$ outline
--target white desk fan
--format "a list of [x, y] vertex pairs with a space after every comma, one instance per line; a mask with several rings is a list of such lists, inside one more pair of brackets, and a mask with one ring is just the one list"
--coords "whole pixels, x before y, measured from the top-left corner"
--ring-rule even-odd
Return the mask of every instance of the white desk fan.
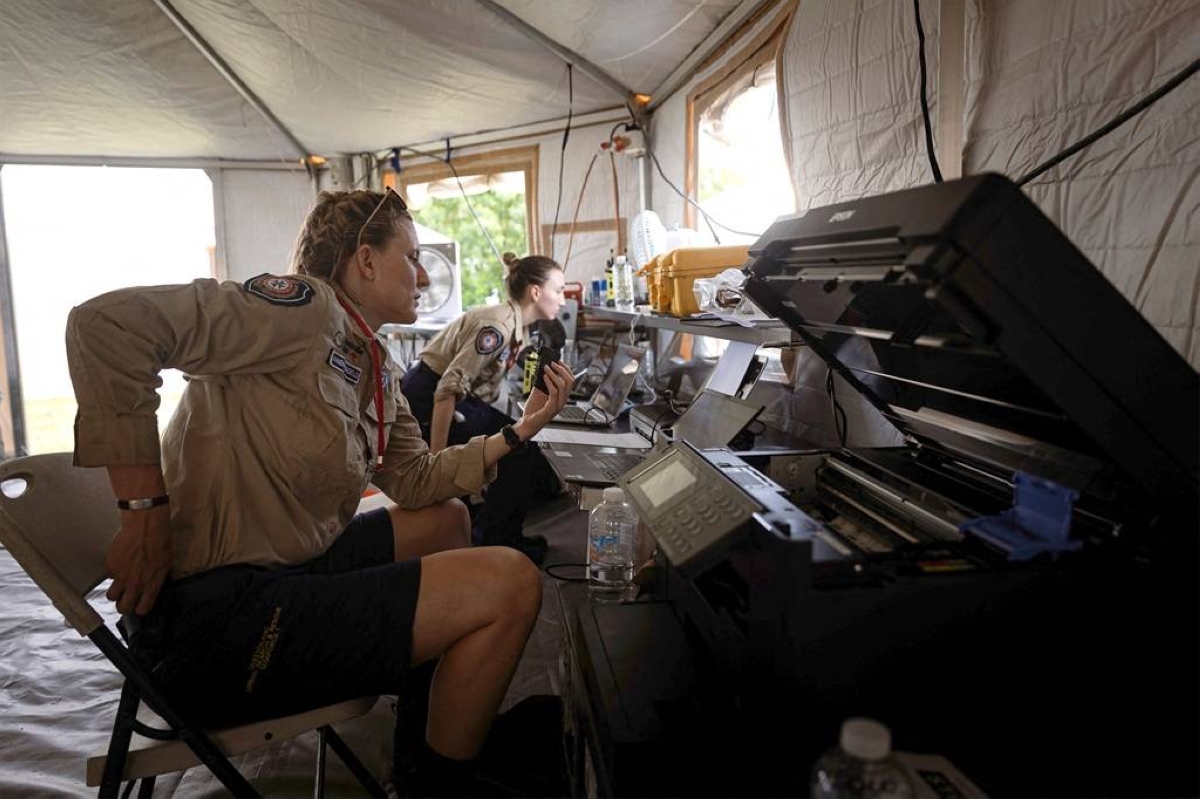
[[457, 242], [428, 228], [418, 226], [418, 238], [420, 242], [420, 261], [429, 276], [430, 285], [423, 290], [417, 305], [418, 320], [423, 323], [449, 322], [462, 314], [461, 281], [458, 246]]
[[663, 252], [667, 235], [664, 225], [656, 213], [649, 210], [644, 210], [635, 215], [629, 224], [629, 233], [628, 237], [630, 253], [635, 270], [641, 267]]

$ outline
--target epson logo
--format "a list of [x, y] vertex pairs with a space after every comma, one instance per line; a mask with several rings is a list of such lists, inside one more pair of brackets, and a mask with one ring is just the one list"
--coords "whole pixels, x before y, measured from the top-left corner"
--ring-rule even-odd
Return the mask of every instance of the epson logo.
[[854, 215], [855, 211], [854, 209], [838, 211], [830, 217], [827, 223], [831, 223], [845, 221], [849, 219]]

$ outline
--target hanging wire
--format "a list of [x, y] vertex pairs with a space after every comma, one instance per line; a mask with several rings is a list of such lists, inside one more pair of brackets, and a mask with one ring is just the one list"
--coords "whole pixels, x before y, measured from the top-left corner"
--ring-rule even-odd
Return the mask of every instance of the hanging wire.
[[570, 134], [573, 115], [573, 64], [567, 63], [567, 69], [569, 96], [568, 115], [561, 146], [558, 179], [558, 188], [555, 215], [550, 238], [550, 255], [553, 260], [555, 249], [555, 244], [563, 191], [563, 180], [566, 155], [566, 149]]
[[442, 157], [431, 153], [424, 153], [409, 147], [399, 147], [393, 149], [406, 151], [418, 156], [429, 156], [445, 163], [450, 169], [454, 177], [468, 208], [496, 257], [497, 261], [503, 264], [503, 257], [489, 232], [482, 222], [468, 196], [450, 155], [451, 151], [451, 141], [446, 139], [446, 156]]

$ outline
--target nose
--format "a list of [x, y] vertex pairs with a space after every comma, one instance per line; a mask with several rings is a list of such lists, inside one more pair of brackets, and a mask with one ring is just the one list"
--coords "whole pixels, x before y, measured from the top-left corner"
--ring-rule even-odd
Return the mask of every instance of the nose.
[[417, 288], [422, 289], [427, 288], [430, 284], [430, 280], [429, 275], [423, 265], [418, 264], [416, 277], [417, 281]]

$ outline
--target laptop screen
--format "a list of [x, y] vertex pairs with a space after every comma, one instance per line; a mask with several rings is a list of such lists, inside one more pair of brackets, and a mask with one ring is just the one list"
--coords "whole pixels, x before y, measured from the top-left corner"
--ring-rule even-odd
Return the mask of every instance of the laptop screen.
[[638, 347], [622, 345], [615, 350], [612, 362], [604, 380], [598, 387], [591, 400], [592, 406], [602, 410], [610, 418], [615, 417], [631, 390], [636, 379], [639, 368], [646, 351]]
[[672, 439], [676, 441], [683, 440], [698, 448], [725, 447], [762, 411], [761, 407], [737, 398], [723, 395], [714, 391], [704, 390], [693, 402], [672, 428]]

